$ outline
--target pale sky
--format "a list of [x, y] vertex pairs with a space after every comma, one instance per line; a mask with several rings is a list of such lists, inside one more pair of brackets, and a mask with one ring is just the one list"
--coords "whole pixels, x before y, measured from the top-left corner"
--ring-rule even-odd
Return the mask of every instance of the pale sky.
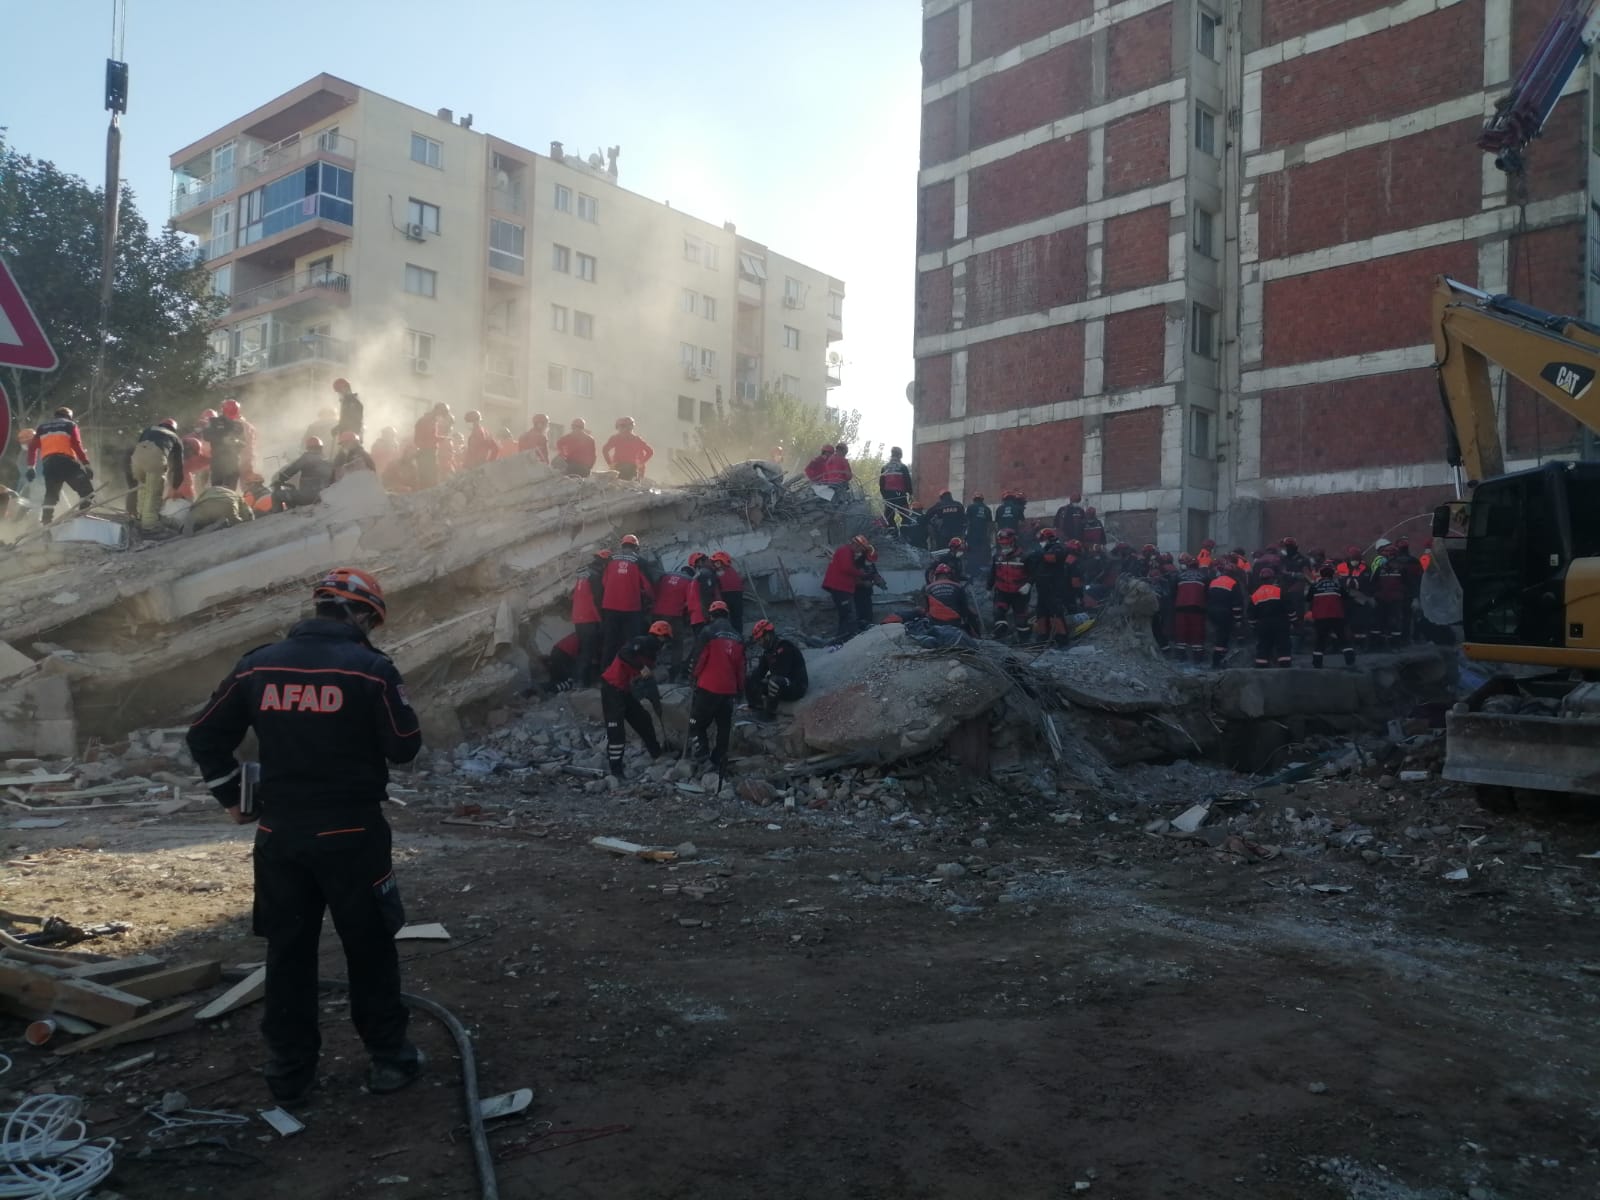
[[[865, 437], [910, 446], [915, 222], [919, 116], [921, 8], [919, 0], [816, 0], [778, 5], [749, 0], [519, 0], [327, 0], [319, 4], [201, 4], [186, 0], [126, 0], [125, 58], [130, 65], [129, 111], [123, 122], [122, 170], [151, 224], [164, 222], [169, 198], [168, 154], [324, 70], [428, 111], [444, 106], [474, 117], [474, 128], [538, 150], [554, 139], [581, 153], [620, 144], [620, 181], [628, 188], [713, 222], [735, 221], [742, 233], [846, 281], [843, 384], [829, 402], [863, 411]], [[98, 183], [104, 175], [103, 71], [112, 47], [112, 0], [0, 0], [7, 59], [0, 77], [0, 123], [13, 147]]]

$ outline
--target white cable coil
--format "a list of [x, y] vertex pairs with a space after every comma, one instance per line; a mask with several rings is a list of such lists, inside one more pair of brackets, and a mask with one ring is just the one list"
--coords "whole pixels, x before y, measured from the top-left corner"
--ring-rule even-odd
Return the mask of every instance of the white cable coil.
[[77, 1097], [55, 1094], [30, 1095], [19, 1107], [7, 1115], [0, 1131], [0, 1197], [4, 1200], [71, 1200], [85, 1194], [109, 1175], [113, 1166], [114, 1139], [87, 1140], [87, 1128], [79, 1116], [83, 1102]]

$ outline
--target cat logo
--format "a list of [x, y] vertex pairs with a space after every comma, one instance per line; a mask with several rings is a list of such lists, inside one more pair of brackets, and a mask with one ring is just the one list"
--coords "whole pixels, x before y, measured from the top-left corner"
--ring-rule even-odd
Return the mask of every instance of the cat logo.
[[1579, 398], [1586, 392], [1594, 379], [1595, 373], [1593, 369], [1577, 364], [1562, 362], [1550, 362], [1540, 372], [1541, 378], [1569, 396]]
[[260, 711], [333, 713], [342, 709], [344, 699], [342, 689], [335, 685], [318, 686], [295, 683], [288, 683], [281, 685], [269, 684], [264, 687], [259, 707]]

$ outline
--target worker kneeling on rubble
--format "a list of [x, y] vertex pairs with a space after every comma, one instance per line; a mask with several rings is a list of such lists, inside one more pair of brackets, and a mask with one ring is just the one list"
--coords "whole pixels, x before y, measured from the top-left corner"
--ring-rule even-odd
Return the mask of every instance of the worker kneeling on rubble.
[[[386, 619], [386, 606], [379, 582], [364, 571], [344, 568], [329, 571], [313, 589], [315, 617], [295, 625], [285, 640], [248, 652], [223, 682], [188, 733], [188, 747], [214, 796], [237, 823], [259, 819], [253, 854], [255, 881], [254, 931], [267, 939], [265, 1010], [261, 1027], [270, 1054], [264, 1075], [278, 1103], [299, 1101], [314, 1087], [320, 1045], [318, 951], [324, 908], [330, 911], [347, 960], [351, 1019], [371, 1058], [366, 1087], [375, 1094], [397, 1091], [417, 1078], [423, 1058], [407, 1037], [408, 1012], [401, 1000], [399, 962], [393, 937], [405, 921], [391, 861], [391, 833], [380, 807], [386, 796], [389, 763], [410, 763], [422, 747], [419, 723], [394, 663], [370, 644], [368, 634]], [[233, 752], [252, 728], [261, 747], [257, 812], [242, 808], [241, 771]]]
[[762, 619], [754, 625], [751, 641], [759, 653], [759, 658], [746, 683], [746, 702], [755, 713], [768, 718], [775, 717], [779, 703], [803, 698], [808, 690], [808, 674], [803, 652], [795, 642], [779, 636], [772, 621]]
[[273, 480], [272, 487], [275, 500], [287, 507], [308, 506], [320, 502], [321, 492], [333, 482], [334, 465], [325, 457], [322, 439], [313, 436], [305, 438], [303, 454], [278, 472]]
[[629, 640], [622, 646], [601, 676], [602, 713], [606, 728], [608, 765], [612, 775], [619, 779], [624, 777], [623, 761], [626, 747], [625, 722], [637, 732], [651, 757], [656, 758], [663, 752], [651, 720], [634, 692], [634, 683], [652, 678], [655, 665], [661, 650], [672, 637], [672, 629], [667, 622], [658, 620], [651, 624], [646, 634]]

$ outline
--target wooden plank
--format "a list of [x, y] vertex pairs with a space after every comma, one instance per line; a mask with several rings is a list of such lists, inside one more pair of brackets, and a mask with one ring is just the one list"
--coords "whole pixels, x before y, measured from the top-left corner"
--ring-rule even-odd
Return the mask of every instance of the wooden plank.
[[68, 1055], [171, 1034], [190, 1027], [194, 1023], [193, 1002], [182, 1001], [147, 1013], [133, 1020], [109, 1027], [56, 1051], [56, 1055]]
[[48, 784], [74, 781], [75, 777], [71, 774], [36, 774], [34, 775], [13, 775], [0, 777], [0, 787], [25, 785]]
[[265, 989], [266, 971], [264, 965], [236, 984], [221, 996], [207, 1004], [194, 1015], [197, 1021], [212, 1020], [262, 998]]
[[37, 1013], [49, 1013], [55, 1006], [56, 986], [61, 973], [55, 969], [33, 964], [25, 965], [7, 960], [0, 960], [0, 992], [9, 1000]]
[[56, 981], [54, 1010], [91, 1020], [102, 1025], [116, 1025], [144, 1015], [150, 1010], [151, 1002], [141, 997], [88, 980], [64, 978]]
[[121, 990], [151, 1000], [160, 1000], [214, 984], [221, 979], [221, 963], [216, 960], [205, 960], [176, 966], [121, 981]]
[[138, 955], [70, 968], [67, 973], [71, 977], [106, 984], [156, 971], [166, 966], [165, 960], [152, 956]]

